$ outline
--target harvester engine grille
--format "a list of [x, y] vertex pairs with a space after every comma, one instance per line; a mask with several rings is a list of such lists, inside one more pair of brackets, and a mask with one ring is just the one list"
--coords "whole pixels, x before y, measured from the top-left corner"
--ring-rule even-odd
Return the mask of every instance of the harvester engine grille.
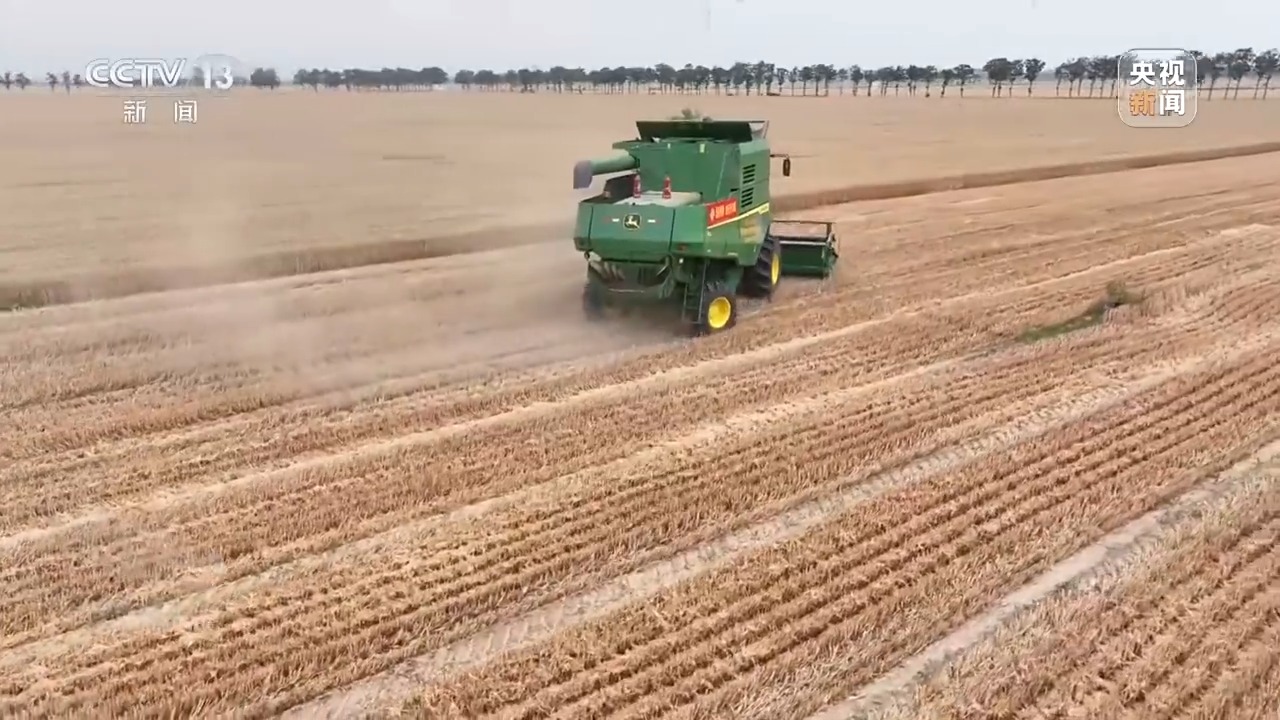
[[739, 210], [746, 210], [752, 207], [754, 200], [754, 185], [756, 178], [756, 166], [753, 164], [744, 166], [742, 173], [742, 190], [740, 191], [739, 206]]

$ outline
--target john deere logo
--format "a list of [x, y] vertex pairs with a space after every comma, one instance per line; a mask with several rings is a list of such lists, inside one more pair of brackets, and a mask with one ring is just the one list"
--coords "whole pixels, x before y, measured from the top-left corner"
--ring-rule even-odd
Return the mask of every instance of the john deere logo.
[[640, 216], [637, 214], [629, 214], [624, 217], [624, 228], [629, 229], [638, 229], [640, 225]]

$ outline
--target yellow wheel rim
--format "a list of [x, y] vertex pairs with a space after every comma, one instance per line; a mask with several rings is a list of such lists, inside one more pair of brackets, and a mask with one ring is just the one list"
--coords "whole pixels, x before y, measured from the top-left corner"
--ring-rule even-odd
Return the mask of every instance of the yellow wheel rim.
[[776, 285], [780, 279], [781, 271], [781, 267], [780, 256], [776, 253], [772, 256], [771, 267], [771, 284]]
[[718, 330], [724, 328], [728, 323], [732, 314], [732, 305], [729, 299], [725, 297], [718, 297], [709, 304], [707, 312], [707, 321], [708, 325], [711, 329]]

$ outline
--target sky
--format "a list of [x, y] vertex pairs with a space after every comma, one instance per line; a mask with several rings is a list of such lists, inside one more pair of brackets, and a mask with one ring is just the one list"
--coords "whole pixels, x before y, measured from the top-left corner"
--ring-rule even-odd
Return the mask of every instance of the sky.
[[1122, 0], [920, 0], [872, 4], [863, 0], [536, 0], [200, 0], [0, 0], [0, 72], [81, 71], [92, 58], [191, 58], [210, 53], [228, 54], [251, 66], [271, 66], [287, 74], [300, 67], [442, 66], [448, 70], [521, 67], [714, 64], [764, 60], [786, 66], [819, 63], [871, 66], [910, 64], [949, 66], [964, 62], [979, 67], [990, 57], [1041, 57], [1051, 66], [1076, 55], [1118, 54], [1137, 47], [1177, 47], [1213, 51], [1249, 46], [1259, 50], [1280, 45], [1280, 1], [1243, 0], [1228, 13], [1210, 11], [1223, 4], [1198, 0], [1129, 3]]

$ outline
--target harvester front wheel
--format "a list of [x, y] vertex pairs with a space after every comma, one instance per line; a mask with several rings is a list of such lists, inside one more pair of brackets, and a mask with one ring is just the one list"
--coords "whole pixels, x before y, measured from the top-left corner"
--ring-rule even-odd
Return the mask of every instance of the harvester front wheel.
[[712, 334], [731, 328], [736, 324], [738, 311], [735, 295], [721, 284], [711, 284], [704, 291], [702, 301], [701, 320], [696, 329], [701, 334]]
[[748, 297], [757, 298], [771, 298], [780, 281], [782, 273], [782, 252], [779, 240], [767, 234], [758, 255], [755, 265], [744, 273], [741, 285], [742, 294]]

